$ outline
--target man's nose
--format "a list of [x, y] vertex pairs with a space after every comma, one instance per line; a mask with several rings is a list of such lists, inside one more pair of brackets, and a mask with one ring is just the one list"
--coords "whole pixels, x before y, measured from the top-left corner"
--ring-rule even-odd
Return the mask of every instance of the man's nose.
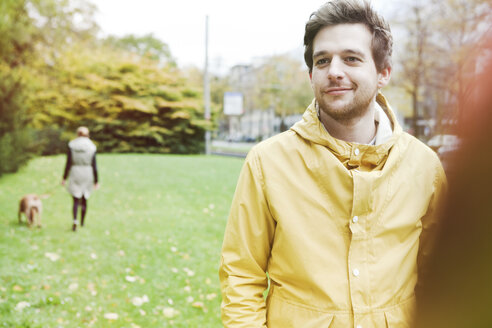
[[336, 58], [333, 58], [330, 64], [328, 71], [328, 78], [331, 80], [339, 80], [343, 78], [344, 74], [342, 61], [338, 58], [334, 57]]

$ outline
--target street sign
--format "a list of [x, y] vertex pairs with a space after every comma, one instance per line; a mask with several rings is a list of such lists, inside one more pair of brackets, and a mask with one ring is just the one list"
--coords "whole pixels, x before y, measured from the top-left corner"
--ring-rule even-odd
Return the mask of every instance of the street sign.
[[224, 95], [224, 114], [227, 115], [242, 115], [243, 113], [243, 97], [242, 93], [238, 92], [225, 92]]

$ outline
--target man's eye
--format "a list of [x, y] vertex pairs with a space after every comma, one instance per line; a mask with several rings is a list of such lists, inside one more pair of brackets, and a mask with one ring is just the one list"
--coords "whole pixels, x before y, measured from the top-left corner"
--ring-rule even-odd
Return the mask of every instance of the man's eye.
[[359, 62], [360, 60], [359, 58], [355, 57], [348, 57], [347, 56], [346, 61], [351, 62]]
[[329, 63], [329, 59], [325, 58], [321, 58], [323, 59], [319, 59], [316, 63], [318, 65], [322, 65], [328, 63]]

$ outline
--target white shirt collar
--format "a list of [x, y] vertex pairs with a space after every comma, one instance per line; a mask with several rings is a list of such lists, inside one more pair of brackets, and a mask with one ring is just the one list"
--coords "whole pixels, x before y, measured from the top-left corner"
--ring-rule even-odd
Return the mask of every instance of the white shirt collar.
[[[376, 123], [377, 121], [376, 127], [377, 131], [375, 137], [367, 145], [379, 145], [384, 143], [392, 136], [393, 132], [391, 123], [387, 115], [379, 104], [375, 101], [375, 108], [374, 119]], [[320, 116], [320, 110], [317, 101], [315, 103], [318, 119]]]
[[374, 120], [379, 123], [377, 125], [377, 130], [374, 142], [370, 144], [379, 145], [384, 143], [392, 136], [393, 132], [391, 123], [387, 115], [378, 103], [376, 101], [375, 106], [375, 115]]

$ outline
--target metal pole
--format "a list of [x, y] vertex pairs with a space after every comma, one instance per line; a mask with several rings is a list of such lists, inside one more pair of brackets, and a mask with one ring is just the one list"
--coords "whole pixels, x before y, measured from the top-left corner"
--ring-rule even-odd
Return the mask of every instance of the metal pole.
[[[204, 103], [205, 111], [204, 116], [205, 120], [210, 121], [210, 91], [208, 73], [208, 21], [209, 19], [207, 14], [205, 25], [205, 55], [204, 78]], [[210, 144], [211, 134], [209, 130], [206, 130], [205, 135], [205, 151], [206, 155], [210, 155], [211, 151], [210, 150]]]

